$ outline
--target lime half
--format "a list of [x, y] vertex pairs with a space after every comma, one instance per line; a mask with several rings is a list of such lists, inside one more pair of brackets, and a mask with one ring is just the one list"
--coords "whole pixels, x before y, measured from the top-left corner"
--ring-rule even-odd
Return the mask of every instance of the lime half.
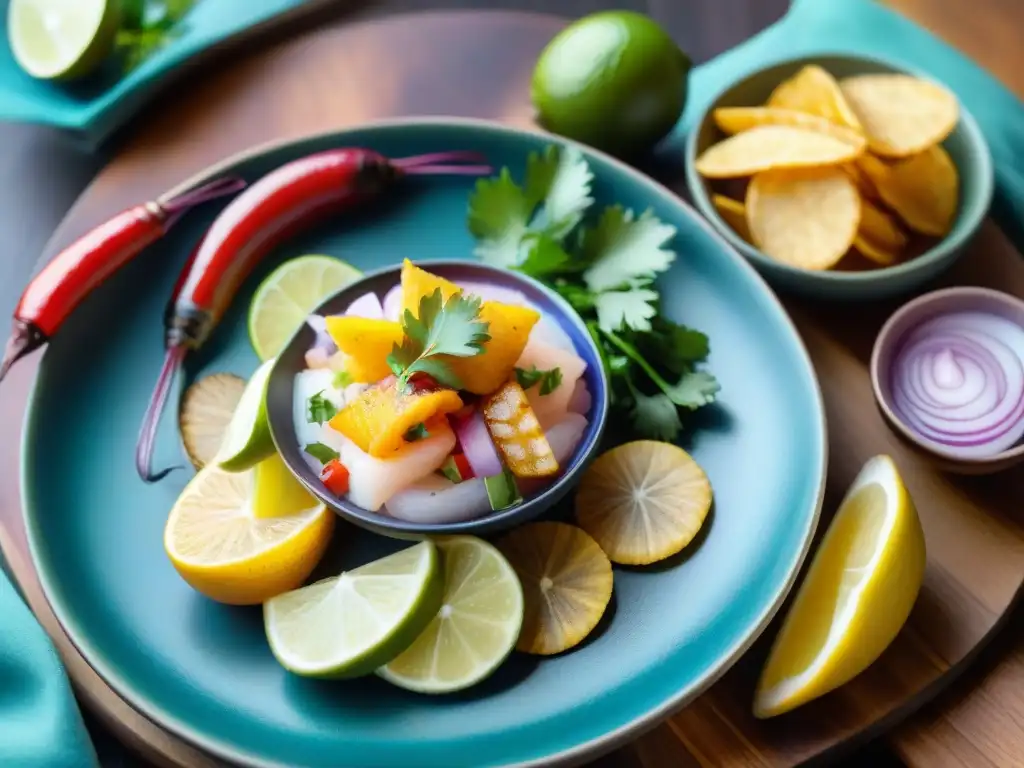
[[380, 676], [395, 685], [419, 693], [440, 694], [464, 689], [485, 679], [504, 661], [515, 646], [522, 625], [524, 608], [522, 588], [513, 568], [497, 549], [483, 540], [467, 536], [455, 536], [437, 541], [444, 560], [445, 586], [442, 604], [427, 628], [408, 649], [377, 671]]
[[221, 469], [230, 472], [239, 472], [250, 468], [277, 452], [271, 434], [267, 416], [265, 399], [269, 376], [274, 362], [273, 358], [261, 364], [247, 383], [226, 430], [215, 461]]
[[255, 352], [263, 361], [279, 354], [312, 310], [333, 293], [362, 276], [362, 272], [343, 261], [329, 256], [309, 255], [289, 260], [272, 272], [259, 286], [250, 305], [248, 320], [250, 339]]
[[113, 50], [121, 16], [121, 0], [10, 0], [7, 22], [10, 47], [16, 61], [28, 74], [36, 78], [50, 80], [71, 80], [88, 74], [100, 66]]
[[443, 572], [436, 546], [428, 540], [348, 572], [272, 598], [264, 604], [264, 623], [271, 650], [282, 666], [300, 676], [344, 678], [368, 674], [400, 653], [418, 636], [439, 611], [443, 589]]

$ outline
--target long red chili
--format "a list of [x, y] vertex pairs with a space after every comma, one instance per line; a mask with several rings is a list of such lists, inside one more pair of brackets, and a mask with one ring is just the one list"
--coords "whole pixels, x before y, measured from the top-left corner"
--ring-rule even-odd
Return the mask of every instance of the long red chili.
[[238, 192], [246, 183], [237, 177], [226, 177], [214, 181], [162, 202], [152, 201], [138, 205], [121, 212], [75, 241], [56, 256], [34, 277], [24, 291], [14, 312], [13, 329], [0, 365], [0, 381], [16, 361], [43, 345], [58, 331], [67, 318], [86, 296], [148, 246], [160, 238], [190, 209], [204, 202]]
[[[136, 451], [136, 469], [144, 482], [156, 482], [175, 467], [153, 473], [151, 465], [157, 429], [171, 386], [188, 350], [198, 348], [209, 336], [253, 267], [278, 244], [298, 230], [350, 206], [372, 199], [401, 177], [413, 174], [441, 174], [486, 175], [492, 171], [475, 152], [445, 152], [392, 160], [370, 149], [344, 148], [317, 153], [289, 162], [261, 178], [235, 199], [216, 218], [180, 277], [166, 320], [166, 356], [140, 430]], [[477, 164], [453, 165], [454, 161], [466, 161]]]

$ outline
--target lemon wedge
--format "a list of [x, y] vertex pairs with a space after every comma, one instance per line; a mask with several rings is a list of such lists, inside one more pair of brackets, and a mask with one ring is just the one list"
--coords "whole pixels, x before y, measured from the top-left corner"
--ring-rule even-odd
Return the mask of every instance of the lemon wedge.
[[915, 506], [891, 458], [882, 454], [867, 461], [845, 496], [814, 557], [771, 650], [755, 693], [754, 714], [761, 719], [785, 713], [846, 683], [873, 663], [897, 635], [910, 613], [923, 579], [926, 557], [924, 536]]
[[287, 469], [278, 455], [274, 455], [245, 472], [229, 473], [212, 464], [205, 466], [186, 486], [173, 507], [165, 527], [164, 540], [165, 551], [180, 576], [197, 591], [219, 602], [238, 605], [257, 604], [302, 585], [321, 557], [331, 538], [335, 515], [307, 492]]

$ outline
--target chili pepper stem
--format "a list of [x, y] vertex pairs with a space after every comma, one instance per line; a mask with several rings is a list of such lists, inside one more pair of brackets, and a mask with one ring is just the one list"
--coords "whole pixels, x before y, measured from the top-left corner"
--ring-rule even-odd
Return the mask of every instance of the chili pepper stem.
[[139, 434], [136, 450], [136, 468], [141, 479], [147, 483], [154, 483], [164, 478], [172, 471], [181, 467], [175, 466], [154, 473], [152, 469], [152, 459], [159, 423], [167, 401], [172, 384], [181, 366], [187, 350], [184, 345], [175, 345], [168, 348], [155, 388], [150, 400]]
[[0, 381], [2, 381], [13, 364], [26, 355], [41, 347], [48, 340], [34, 325], [16, 319], [11, 335], [8, 339], [3, 357], [0, 361]]

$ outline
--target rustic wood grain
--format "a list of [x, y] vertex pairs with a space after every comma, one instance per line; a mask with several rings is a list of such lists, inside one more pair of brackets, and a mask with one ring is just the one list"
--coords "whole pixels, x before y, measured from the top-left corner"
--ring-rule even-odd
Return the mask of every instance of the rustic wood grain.
[[[1024, 468], [995, 478], [967, 479], [940, 475], [901, 448], [874, 409], [866, 369], [871, 341], [893, 304], [852, 311], [788, 301], [823, 384], [831, 434], [826, 520], [865, 459], [879, 452], [890, 452], [902, 469], [923, 521], [930, 558], [923, 591], [905, 630], [873, 668], [838, 691], [794, 713], [763, 723], [750, 716], [750, 695], [770, 637], [766, 636], [707, 694], [666, 723], [596, 763], [601, 768], [687, 768], [691, 766], [788, 766], [835, 756], [899, 721], [928, 699], [965, 664], [998, 627], [1016, 598], [1024, 572], [1024, 513], [1016, 502], [1024, 485]], [[174, 88], [77, 202], [47, 248], [47, 255], [124, 206], [152, 197], [232, 152], [267, 141], [345, 127], [376, 118], [414, 114], [449, 114], [488, 117], [524, 127], [532, 124], [526, 89], [535, 56], [563, 23], [551, 17], [521, 13], [451, 13], [375, 21], [352, 27], [329, 26], [232, 63], [198, 81]], [[124, 739], [159, 764], [210, 767], [218, 764], [138, 715], [103, 684], [61, 631], [46, 604], [30, 566], [19, 508], [17, 482], [0, 485], [1, 543], [31, 605], [54, 638], [85, 701]], [[980, 703], [938, 714], [893, 738], [904, 760], [921, 765], [1008, 765], [1007, 756], [1024, 754], [1007, 746], [1002, 726], [1023, 720], [1003, 705], [1005, 691], [1024, 675], [1024, 662], [1016, 661], [1008, 683], [993, 684]], [[991, 225], [947, 282], [987, 285], [1024, 295], [1024, 264]], [[0, 423], [4, 435], [17, 435], [38, 356], [16, 367], [4, 384]], [[961, 37], [968, 25], [959, 21], [957, 0], [899, 3], [942, 33], [941, 24], [953, 25]], [[973, 16], [1002, 11], [1004, 26], [1024, 20], [1024, 13], [1008, 0], [974, 0]], [[0, 439], [0, 470], [5, 478], [18, 478], [17, 441]], [[1007, 48], [1002, 56], [977, 57], [1010, 81], [1012, 56]]]

